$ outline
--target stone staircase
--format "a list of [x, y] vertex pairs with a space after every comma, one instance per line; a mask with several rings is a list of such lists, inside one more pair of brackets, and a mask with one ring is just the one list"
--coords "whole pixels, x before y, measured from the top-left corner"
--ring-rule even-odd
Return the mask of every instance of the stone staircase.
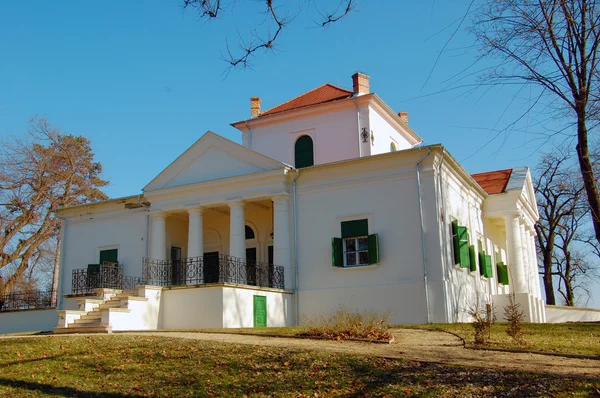
[[59, 319], [59, 325], [53, 329], [53, 333], [59, 334], [64, 333], [112, 333], [113, 329], [111, 322], [111, 314], [124, 313], [131, 313], [130, 302], [147, 302], [148, 298], [139, 296], [138, 290], [97, 289], [96, 297], [77, 299], [79, 310], [75, 311], [65, 310], [58, 311]]

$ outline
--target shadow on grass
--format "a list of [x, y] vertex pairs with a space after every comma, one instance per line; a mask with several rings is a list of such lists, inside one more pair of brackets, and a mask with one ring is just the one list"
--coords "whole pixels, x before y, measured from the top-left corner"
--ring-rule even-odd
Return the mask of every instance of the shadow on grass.
[[86, 391], [79, 390], [75, 388], [69, 387], [54, 386], [47, 384], [37, 383], [18, 380], [13, 380], [0, 377], [0, 386], [4, 386], [32, 391], [37, 391], [49, 395], [54, 395], [66, 397], [95, 397], [118, 398], [140, 398], [145, 396], [139, 395], [115, 393], [104, 392]]

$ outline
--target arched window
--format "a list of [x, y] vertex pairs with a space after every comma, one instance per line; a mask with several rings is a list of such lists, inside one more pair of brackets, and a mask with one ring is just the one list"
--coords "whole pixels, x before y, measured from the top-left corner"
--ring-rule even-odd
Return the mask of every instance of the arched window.
[[391, 142], [390, 145], [390, 152], [395, 152], [397, 150], [396, 146], [394, 142]]
[[255, 234], [253, 230], [250, 226], [246, 225], [245, 228], [245, 239], [248, 240], [253, 239], [255, 238]]
[[298, 168], [313, 166], [314, 165], [313, 142], [312, 138], [310, 136], [304, 135], [297, 140], [295, 144], [295, 167]]

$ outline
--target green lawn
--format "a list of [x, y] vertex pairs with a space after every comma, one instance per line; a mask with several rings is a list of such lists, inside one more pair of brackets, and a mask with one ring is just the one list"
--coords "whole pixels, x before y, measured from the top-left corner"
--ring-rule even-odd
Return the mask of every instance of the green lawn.
[[600, 381], [530, 374], [494, 369], [465, 368], [322, 352], [311, 352], [263, 347], [221, 344], [214, 342], [147, 336], [117, 335], [77, 336], [2, 340], [0, 352], [0, 397], [64, 396], [124, 398], [150, 396], [173, 397], [198, 396], [292, 396], [297, 397], [382, 396], [588, 396], [600, 389]]
[[[490, 346], [500, 348], [517, 348], [548, 352], [600, 356], [600, 323], [539, 324], [523, 324], [526, 346], [517, 346], [505, 332], [507, 323], [496, 323], [492, 325], [491, 333]], [[468, 344], [473, 344], [473, 329], [471, 324], [433, 324], [431, 325], [405, 325], [397, 327], [410, 328], [441, 329], [455, 333], [464, 338]]]

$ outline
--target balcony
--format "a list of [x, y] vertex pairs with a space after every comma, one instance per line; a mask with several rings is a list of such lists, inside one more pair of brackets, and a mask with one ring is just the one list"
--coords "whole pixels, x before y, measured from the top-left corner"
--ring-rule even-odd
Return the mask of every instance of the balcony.
[[246, 260], [226, 255], [206, 255], [202, 257], [185, 258], [180, 260], [160, 260], [145, 258], [142, 266], [143, 284], [161, 286], [172, 286], [199, 285], [217, 283], [231, 283], [262, 287], [284, 289], [284, 267]]
[[76, 269], [72, 271], [72, 294], [79, 295], [94, 293], [97, 288], [128, 290], [133, 290], [137, 286], [142, 284], [142, 279], [138, 277], [126, 276], [123, 273], [123, 264], [105, 262], [102, 264], [89, 264], [87, 269]]

